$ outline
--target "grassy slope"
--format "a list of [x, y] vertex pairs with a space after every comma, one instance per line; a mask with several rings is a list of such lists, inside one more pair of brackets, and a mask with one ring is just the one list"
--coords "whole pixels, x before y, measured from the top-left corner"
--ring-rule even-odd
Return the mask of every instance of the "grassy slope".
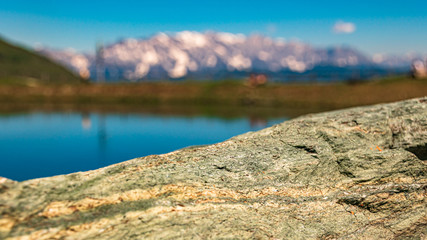
[[81, 80], [63, 67], [56, 64], [44, 57], [22, 48], [10, 44], [1, 39], [0, 40], [0, 83], [5, 84], [32, 85], [42, 83], [77, 83]]

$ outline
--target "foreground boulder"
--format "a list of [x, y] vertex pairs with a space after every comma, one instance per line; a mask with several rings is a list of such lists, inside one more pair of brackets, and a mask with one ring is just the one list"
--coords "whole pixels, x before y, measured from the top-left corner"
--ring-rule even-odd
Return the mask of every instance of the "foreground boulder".
[[426, 201], [427, 179], [427, 97], [400, 102], [304, 116], [257, 132], [250, 132], [217, 144], [203, 147], [182, 149], [168, 154], [151, 156], [135, 159], [96, 170], [21, 182], [0, 178], [0, 239], [165, 239], [186, 238], [190, 239], [223, 238], [300, 239], [425, 239], [427, 235], [427, 205]]

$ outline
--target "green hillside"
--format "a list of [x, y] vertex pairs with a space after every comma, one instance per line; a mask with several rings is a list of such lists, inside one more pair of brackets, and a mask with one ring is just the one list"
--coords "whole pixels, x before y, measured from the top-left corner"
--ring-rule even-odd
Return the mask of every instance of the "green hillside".
[[46, 84], [71, 83], [77, 83], [81, 82], [81, 79], [63, 67], [42, 56], [28, 50], [9, 44], [0, 38], [0, 84], [36, 85], [41, 83]]

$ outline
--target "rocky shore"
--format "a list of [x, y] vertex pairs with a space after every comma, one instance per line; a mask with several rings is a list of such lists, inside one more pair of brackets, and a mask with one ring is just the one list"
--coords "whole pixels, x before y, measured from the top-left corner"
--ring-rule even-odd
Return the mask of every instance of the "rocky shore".
[[419, 98], [400, 102], [363, 107], [303, 116], [257, 132], [250, 132], [213, 145], [196, 148], [188, 148], [162, 155], [155, 155], [131, 160], [97, 170], [19, 182], [15, 182], [4, 178], [0, 178], [0, 239], [222, 239], [226, 238], [255, 239], [427, 239], [427, 98]]

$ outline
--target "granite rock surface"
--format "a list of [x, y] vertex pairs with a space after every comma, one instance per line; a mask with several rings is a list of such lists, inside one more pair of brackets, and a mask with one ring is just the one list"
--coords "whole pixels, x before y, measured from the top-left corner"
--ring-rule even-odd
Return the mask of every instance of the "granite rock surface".
[[355, 108], [300, 117], [257, 132], [250, 132], [217, 144], [195, 148], [188, 148], [162, 155], [155, 155], [135, 159], [96, 170], [52, 177], [18, 182], [0, 177], [0, 239], [222, 239], [226, 238], [255, 239], [427, 239], [427, 164], [427, 97], [394, 103]]

